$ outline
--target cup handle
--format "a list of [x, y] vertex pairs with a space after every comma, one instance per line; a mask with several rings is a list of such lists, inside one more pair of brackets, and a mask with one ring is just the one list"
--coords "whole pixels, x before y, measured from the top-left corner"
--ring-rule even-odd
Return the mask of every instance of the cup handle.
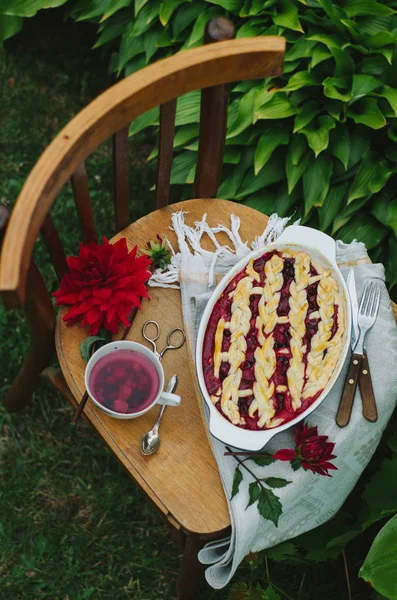
[[182, 398], [178, 395], [174, 394], [163, 391], [160, 395], [158, 402], [159, 404], [171, 406], [176, 406], [180, 405], [181, 399]]

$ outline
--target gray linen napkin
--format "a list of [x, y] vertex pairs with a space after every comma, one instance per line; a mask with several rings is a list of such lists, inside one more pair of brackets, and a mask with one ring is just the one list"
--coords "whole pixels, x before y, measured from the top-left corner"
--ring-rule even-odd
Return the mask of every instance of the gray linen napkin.
[[[390, 301], [384, 281], [385, 277], [383, 264], [354, 266], [358, 297], [360, 301], [365, 283], [373, 278], [383, 281], [381, 300], [378, 318], [366, 338], [366, 345], [378, 410], [379, 418], [375, 424], [367, 422], [362, 415], [362, 403], [359, 391], [356, 396], [350, 423], [346, 428], [341, 429], [334, 423], [346, 375], [350, 353], [335, 385], [323, 403], [308, 418], [309, 425], [318, 425], [319, 433], [328, 435], [330, 440], [336, 443], [334, 453], [338, 456], [333, 462], [339, 469], [332, 472], [332, 478], [324, 477], [301, 470], [294, 472], [288, 463], [278, 461], [267, 467], [258, 467], [251, 460], [250, 469], [258, 476], [277, 476], [293, 482], [289, 485], [276, 491], [284, 509], [277, 528], [272, 522], [262, 519], [255, 505], [248, 506], [248, 485], [254, 479], [243, 469], [243, 479], [237, 495], [230, 501], [234, 473], [237, 463], [233, 457], [224, 456], [225, 444], [212, 437], [212, 447], [228, 502], [231, 518], [231, 535], [219, 541], [208, 543], [199, 554], [200, 561], [208, 566], [205, 574], [208, 582], [214, 589], [223, 588], [230, 580], [246, 554], [271, 547], [314, 528], [328, 520], [338, 511], [353, 488], [373, 454], [395, 406], [397, 397], [397, 332]], [[196, 332], [201, 316], [211, 293], [183, 299], [189, 308], [184, 314], [186, 324], [186, 312]], [[265, 450], [273, 455], [280, 448], [294, 448], [294, 427], [275, 436]], [[338, 260], [340, 265], [358, 256], [363, 257], [361, 244], [345, 245], [338, 242]], [[346, 277], [350, 268], [342, 268], [342, 274]]]

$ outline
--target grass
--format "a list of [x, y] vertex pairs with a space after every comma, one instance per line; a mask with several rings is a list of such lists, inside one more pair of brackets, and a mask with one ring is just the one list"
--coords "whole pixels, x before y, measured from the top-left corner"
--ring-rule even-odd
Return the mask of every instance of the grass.
[[[173, 599], [179, 558], [161, 518], [109, 452], [84, 423], [70, 425], [71, 409], [51, 387], [43, 383], [37, 390], [31, 406], [14, 416], [0, 409], [0, 600], [48, 598], [52, 600], [123, 599], [145, 600]], [[89, 25], [62, 23], [60, 11], [50, 11], [51, 15], [32, 20], [22, 34], [10, 41], [0, 53], [0, 201], [11, 208], [27, 175], [50, 140], [71, 117], [109, 84], [106, 59], [90, 50], [95, 34]], [[315, 566], [269, 561], [270, 578], [296, 600], [340, 600], [347, 597], [342, 559]], [[1, 396], [17, 372], [28, 342], [23, 316], [20, 312], [6, 313], [0, 305], [0, 392]], [[111, 197], [110, 148], [105, 144], [87, 162], [99, 232], [111, 234]], [[150, 140], [142, 135], [132, 146], [131, 196], [134, 200], [130, 218], [151, 211], [154, 195], [149, 191], [154, 181], [153, 169], [147, 165], [146, 158], [151, 149]], [[77, 252], [80, 237], [70, 190], [66, 189], [57, 200], [52, 214], [59, 227], [68, 254]], [[348, 555], [352, 581], [352, 598], [362, 600], [372, 597], [368, 588], [355, 578], [365, 552], [358, 544]], [[266, 581], [266, 567], [262, 559], [256, 566], [246, 561], [237, 572], [235, 582]], [[51, 289], [56, 289], [56, 280], [42, 244], [38, 243], [34, 255]], [[202, 600], [226, 600], [231, 588], [215, 592], [203, 582], [198, 598]]]

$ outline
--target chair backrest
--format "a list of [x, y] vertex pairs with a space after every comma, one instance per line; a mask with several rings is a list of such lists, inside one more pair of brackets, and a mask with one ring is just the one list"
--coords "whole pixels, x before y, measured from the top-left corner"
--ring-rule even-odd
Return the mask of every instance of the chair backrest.
[[200, 127], [198, 160], [194, 185], [194, 196], [208, 198], [216, 196], [222, 166], [227, 114], [227, 84], [236, 81], [268, 77], [281, 74], [286, 40], [280, 37], [262, 37], [233, 40], [233, 26], [224, 19], [215, 19], [207, 24], [206, 39], [208, 45], [177, 54], [145, 68], [116, 84], [99, 96], [69, 122], [46, 149], [31, 172], [18, 198], [11, 216], [3, 244], [0, 269], [0, 290], [5, 306], [9, 308], [25, 305], [27, 280], [34, 245], [41, 230], [57, 274], [61, 278], [67, 268], [65, 255], [59, 235], [50, 215], [50, 208], [62, 187], [71, 179], [75, 203], [84, 242], [97, 239], [87, 177], [84, 161], [105, 140], [113, 135], [113, 166], [115, 226], [116, 233], [129, 224], [129, 200], [128, 193], [129, 159], [128, 130], [130, 122], [153, 107], [160, 106], [159, 149], [156, 194], [157, 208], [168, 205], [175, 122], [176, 99], [185, 93], [201, 89]]

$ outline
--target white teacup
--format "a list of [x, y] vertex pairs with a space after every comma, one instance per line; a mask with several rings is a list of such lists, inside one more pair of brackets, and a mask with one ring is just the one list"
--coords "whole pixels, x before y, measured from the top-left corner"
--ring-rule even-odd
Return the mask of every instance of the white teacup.
[[[139, 343], [130, 341], [115, 341], [105, 345], [100, 348], [93, 354], [88, 363], [85, 372], [85, 383], [86, 389], [93, 403], [103, 411], [115, 418], [122, 419], [127, 419], [136, 418], [146, 413], [157, 404], [162, 404], [172, 406], [178, 406], [181, 401], [180, 396], [163, 391], [164, 385], [164, 371], [159, 360], [151, 350]], [[90, 376], [94, 367], [100, 359], [109, 354], [121, 350], [133, 350], [143, 355], [150, 360], [156, 371], [159, 377], [159, 385], [157, 394], [151, 403], [142, 410], [138, 412], [128, 413], [117, 412], [106, 407], [97, 400], [90, 386]]]

